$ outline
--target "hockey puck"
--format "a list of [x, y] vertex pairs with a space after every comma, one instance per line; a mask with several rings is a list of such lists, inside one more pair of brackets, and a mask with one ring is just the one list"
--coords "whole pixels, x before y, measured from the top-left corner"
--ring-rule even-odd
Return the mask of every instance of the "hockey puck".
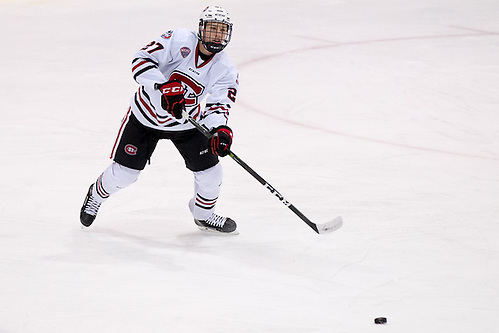
[[374, 319], [374, 323], [377, 324], [386, 324], [387, 322], [387, 318], [385, 317], [378, 317]]

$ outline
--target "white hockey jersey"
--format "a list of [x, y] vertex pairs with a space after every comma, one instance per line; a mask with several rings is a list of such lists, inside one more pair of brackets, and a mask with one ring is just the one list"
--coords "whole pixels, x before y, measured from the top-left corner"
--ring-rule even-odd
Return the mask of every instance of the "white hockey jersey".
[[[178, 79], [182, 82], [185, 92], [186, 110], [191, 116], [210, 130], [221, 125], [227, 125], [229, 111], [235, 102], [238, 86], [238, 73], [236, 68], [224, 51], [213, 55], [207, 60], [203, 62], [199, 56], [198, 39], [195, 32], [187, 29], [176, 29], [165, 33], [136, 53], [132, 62], [132, 74], [139, 87], [131, 100], [131, 109], [136, 118], [145, 126], [165, 131], [179, 131], [193, 128], [193, 125], [186, 121], [178, 120], [161, 107], [161, 92], [155, 89], [155, 83], [163, 83], [172, 79]], [[200, 106], [204, 100], [205, 107]]]

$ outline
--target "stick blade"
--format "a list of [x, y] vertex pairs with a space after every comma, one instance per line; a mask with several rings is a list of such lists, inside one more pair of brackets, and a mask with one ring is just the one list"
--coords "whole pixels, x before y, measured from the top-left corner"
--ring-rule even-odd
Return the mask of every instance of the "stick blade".
[[320, 234], [324, 234], [332, 232], [342, 227], [343, 223], [341, 216], [337, 216], [336, 218], [330, 221], [323, 224], [317, 224], [317, 232]]

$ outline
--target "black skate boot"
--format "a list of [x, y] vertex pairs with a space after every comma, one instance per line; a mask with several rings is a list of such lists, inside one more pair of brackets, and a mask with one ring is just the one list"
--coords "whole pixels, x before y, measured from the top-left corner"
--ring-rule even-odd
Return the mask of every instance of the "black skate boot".
[[92, 190], [94, 185], [93, 183], [90, 187], [80, 212], [80, 221], [85, 227], [89, 227], [94, 221], [98, 212], [99, 208], [101, 204], [100, 202], [96, 201], [92, 194]]
[[239, 234], [236, 230], [237, 226], [234, 220], [227, 217], [220, 216], [214, 213], [206, 220], [200, 220], [194, 219], [194, 221], [199, 228], [199, 229], [207, 231], [212, 231], [229, 234]]

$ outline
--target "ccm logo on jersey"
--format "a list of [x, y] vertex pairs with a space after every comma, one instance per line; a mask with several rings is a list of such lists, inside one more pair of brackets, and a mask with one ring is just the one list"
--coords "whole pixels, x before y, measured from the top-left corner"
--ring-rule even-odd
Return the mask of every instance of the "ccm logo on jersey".
[[127, 154], [130, 155], [136, 155], [138, 148], [130, 144], [127, 144], [124, 149]]

